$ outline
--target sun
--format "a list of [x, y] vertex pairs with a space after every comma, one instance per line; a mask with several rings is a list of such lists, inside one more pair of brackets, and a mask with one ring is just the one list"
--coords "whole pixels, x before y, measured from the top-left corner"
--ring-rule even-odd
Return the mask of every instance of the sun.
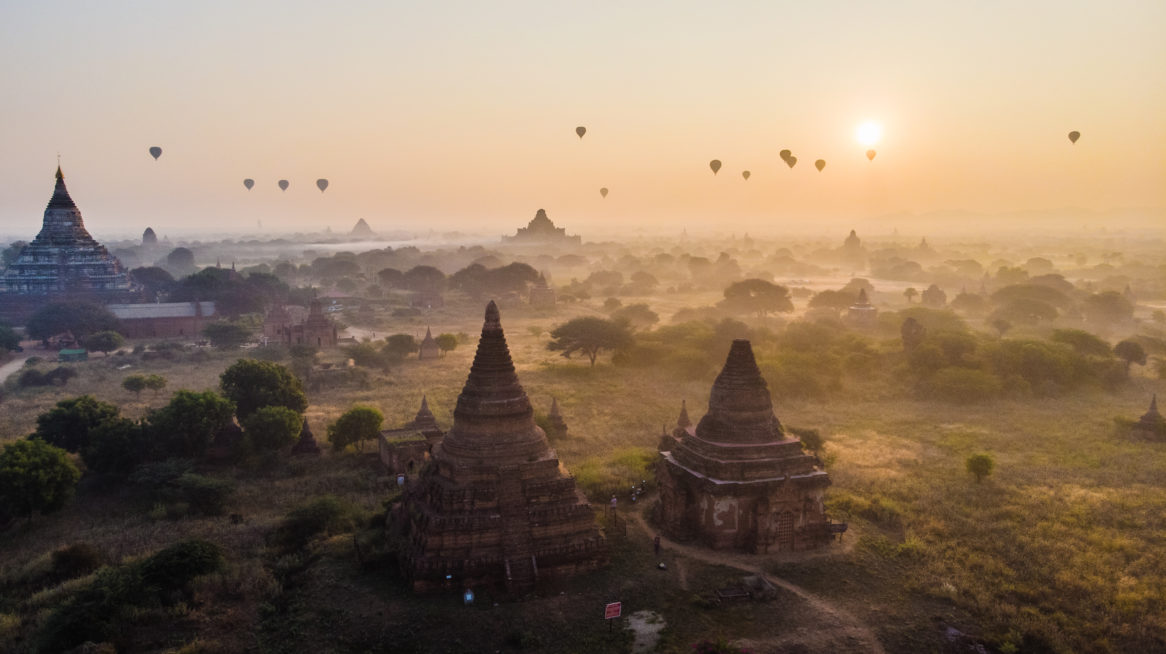
[[872, 146], [878, 143], [882, 135], [882, 125], [877, 122], [868, 120], [862, 123], [856, 128], [855, 135], [858, 142], [865, 146]]

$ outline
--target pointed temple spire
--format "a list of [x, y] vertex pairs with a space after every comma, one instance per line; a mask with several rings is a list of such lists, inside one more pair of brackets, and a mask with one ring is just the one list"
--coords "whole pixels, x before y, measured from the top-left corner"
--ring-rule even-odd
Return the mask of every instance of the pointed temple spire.
[[440, 431], [435, 418], [428, 405], [427, 400], [427, 396], [423, 395], [422, 403], [419, 410], [410, 424], [411, 427], [420, 431]]
[[865, 305], [869, 304], [869, 300], [864, 288], [860, 288], [860, 291], [857, 302], [856, 304], [861, 305]]
[[295, 455], [303, 454], [320, 455], [320, 449], [309, 426], [306, 417], [303, 421], [299, 439], [293, 447], [291, 453]]
[[1162, 418], [1157, 407], [1156, 400], [1156, 392], [1152, 397], [1151, 403], [1147, 412], [1142, 418], [1142, 421], [1162, 420]]
[[677, 426], [681, 429], [686, 429], [694, 424], [691, 421], [686, 408], [686, 400], [682, 400], [682, 407], [677, 422]]
[[552, 403], [548, 416], [554, 418], [561, 418], [560, 410], [559, 409], [556, 398], [552, 398]]
[[532, 406], [517, 377], [502, 327], [497, 306], [492, 300], [487, 306], [480, 340], [471, 369], [454, 411], [454, 424], [440, 446], [447, 457], [462, 464], [481, 463], [501, 465], [539, 459], [552, 455], [545, 434], [534, 422]]

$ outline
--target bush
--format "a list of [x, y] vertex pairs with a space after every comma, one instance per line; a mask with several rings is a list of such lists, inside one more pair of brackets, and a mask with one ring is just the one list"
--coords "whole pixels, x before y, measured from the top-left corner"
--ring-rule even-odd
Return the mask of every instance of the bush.
[[179, 542], [164, 549], [142, 562], [141, 567], [141, 579], [144, 584], [165, 593], [184, 588], [196, 577], [214, 572], [221, 568], [225, 561], [221, 550], [216, 544], [201, 540], [193, 539]]
[[275, 451], [292, 444], [296, 439], [302, 426], [302, 420], [299, 413], [283, 406], [267, 406], [260, 409], [242, 421], [242, 426], [245, 432], [249, 446], [261, 451]]
[[272, 539], [276, 545], [287, 550], [302, 549], [315, 535], [339, 533], [350, 530], [360, 523], [360, 512], [353, 506], [332, 495], [325, 495], [303, 503], [290, 511], [273, 533]]
[[175, 483], [175, 494], [179, 502], [184, 503], [193, 511], [208, 516], [217, 516], [225, 513], [226, 506], [235, 489], [233, 483], [225, 480], [211, 478], [196, 474], [188, 473], [178, 478]]
[[54, 580], [60, 582], [88, 575], [100, 567], [104, 558], [98, 549], [86, 542], [77, 542], [54, 551], [51, 556], [51, 575]]
[[977, 483], [981, 482], [983, 478], [988, 476], [992, 473], [994, 466], [994, 460], [989, 454], [983, 453], [978, 453], [968, 457], [965, 463], [966, 470], [975, 477]]

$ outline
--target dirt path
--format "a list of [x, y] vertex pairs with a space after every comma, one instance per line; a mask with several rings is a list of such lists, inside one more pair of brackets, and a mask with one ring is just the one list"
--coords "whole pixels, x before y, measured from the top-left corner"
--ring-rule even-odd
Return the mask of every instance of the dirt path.
[[25, 354], [23, 355], [17, 355], [19, 357], [0, 365], [0, 384], [2, 384], [6, 381], [8, 377], [17, 372], [23, 367], [25, 361], [30, 355]]
[[[885, 651], [872, 630], [849, 612], [822, 599], [802, 587], [768, 573], [762, 569], [756, 556], [709, 550], [683, 545], [672, 541], [661, 535], [661, 544], [683, 556], [711, 564], [725, 566], [764, 577], [773, 584], [794, 594], [806, 602], [818, 613], [830, 617], [838, 626], [832, 636], [840, 636], [856, 644], [856, 650], [878, 654], [885, 654]], [[642, 508], [628, 514], [631, 521], [650, 538], [656, 535], [655, 531], [648, 526], [642, 515]]]

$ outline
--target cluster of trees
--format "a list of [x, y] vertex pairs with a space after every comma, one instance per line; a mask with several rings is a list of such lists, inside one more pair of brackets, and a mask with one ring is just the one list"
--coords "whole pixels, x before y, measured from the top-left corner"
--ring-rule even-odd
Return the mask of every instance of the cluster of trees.
[[[411, 334], [393, 334], [380, 341], [368, 341], [344, 347], [343, 351], [358, 366], [388, 371], [391, 366], [401, 363], [408, 357], [418, 352], [420, 344]], [[442, 355], [456, 349], [459, 343], [458, 337], [450, 333], [443, 333], [433, 337]]]
[[[175, 459], [201, 459], [217, 437], [237, 419], [243, 427], [243, 441], [233, 444], [239, 457], [253, 452], [274, 451], [292, 444], [299, 432], [307, 400], [298, 379], [284, 367], [271, 362], [243, 359], [230, 367], [220, 376], [220, 392], [177, 390], [167, 405], [149, 412], [141, 421], [122, 416], [118, 407], [87, 395], [60, 401], [55, 407], [37, 417], [37, 429], [26, 439], [8, 445], [0, 456], [0, 506], [27, 516], [59, 509], [72, 493], [80, 473], [67, 454], [77, 453], [90, 471], [126, 478], [144, 465]], [[139, 380], [145, 388], [165, 386], [165, 381], [144, 377], [125, 386], [131, 391], [138, 387]], [[184, 482], [197, 496], [202, 481], [188, 479]]]

